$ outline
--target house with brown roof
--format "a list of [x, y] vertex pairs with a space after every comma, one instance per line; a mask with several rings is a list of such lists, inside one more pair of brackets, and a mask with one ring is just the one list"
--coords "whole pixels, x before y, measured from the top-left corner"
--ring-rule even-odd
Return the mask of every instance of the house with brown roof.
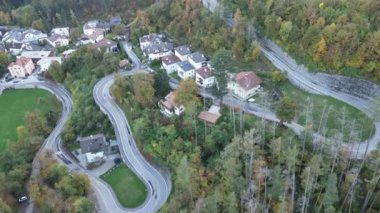
[[94, 47], [100, 50], [103, 49], [105, 49], [106, 52], [117, 52], [118, 46], [117, 48], [117, 43], [108, 39], [104, 38], [103, 39], [92, 45]]
[[31, 74], [35, 68], [33, 61], [29, 58], [23, 57], [19, 57], [21, 58], [17, 58], [16, 62], [11, 63], [8, 67], [10, 74], [14, 77], [25, 77]]
[[173, 55], [171, 55], [162, 57], [161, 56], [162, 68], [166, 70], [167, 74], [170, 74], [177, 70], [177, 63], [181, 61], [178, 57]]
[[245, 100], [251, 97], [256, 94], [259, 88], [262, 81], [253, 71], [248, 71], [246, 72], [241, 72], [231, 76], [231, 78], [229, 82], [228, 83], [227, 88], [236, 96], [244, 100]]
[[175, 103], [175, 97], [174, 92], [170, 92], [165, 98], [166, 99], [160, 100], [160, 102], [158, 104], [160, 108], [161, 113], [162, 113], [167, 116], [170, 117], [174, 114], [175, 115], [179, 115], [184, 112], [185, 109], [184, 106], [179, 104]]
[[215, 125], [218, 120], [221, 116], [220, 112], [220, 107], [215, 105], [212, 105], [208, 111], [203, 111], [199, 114], [198, 118], [203, 121], [207, 123], [208, 126], [212, 126]]
[[213, 86], [215, 82], [215, 78], [212, 74], [212, 72], [209, 66], [206, 66], [196, 69], [195, 74], [195, 79], [198, 86], [205, 88], [209, 88]]

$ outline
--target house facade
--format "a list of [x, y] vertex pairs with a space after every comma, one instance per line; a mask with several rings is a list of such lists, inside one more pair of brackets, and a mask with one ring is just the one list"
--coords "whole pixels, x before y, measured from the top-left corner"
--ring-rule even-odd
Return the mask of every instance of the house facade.
[[169, 56], [167, 56], [161, 57], [162, 67], [168, 73], [166, 74], [170, 74], [176, 71], [177, 69], [177, 63], [181, 61], [177, 56], [171, 55]]
[[105, 158], [106, 158], [104, 154], [108, 149], [108, 144], [103, 134], [96, 134], [98, 135], [93, 135], [85, 137], [79, 138], [80, 149], [82, 154], [84, 154], [86, 158], [87, 164], [99, 163], [105, 160]]
[[176, 47], [174, 50], [174, 55], [176, 56], [182, 61], [188, 60], [188, 57], [191, 53], [190, 48], [186, 45], [181, 45], [183, 46]]
[[162, 113], [167, 116], [170, 117], [173, 115], [177, 115], [177, 116], [183, 113], [185, 109], [183, 105], [177, 104], [175, 103], [174, 98], [175, 100], [174, 93], [175, 92], [171, 92], [164, 98], [166, 99], [160, 100], [159, 105], [161, 113]]
[[194, 78], [195, 74], [195, 69], [192, 64], [189, 63], [189, 61], [182, 61], [177, 63], [177, 72], [178, 76], [182, 79]]
[[202, 68], [200, 67], [205, 66], [207, 65], [206, 60], [207, 60], [204, 55], [199, 52], [195, 52], [193, 53], [188, 56], [188, 60], [190, 64], [196, 68], [194, 69]]
[[236, 96], [244, 100], [246, 100], [256, 94], [259, 89], [262, 82], [260, 78], [252, 71], [249, 71], [245, 72], [241, 72], [231, 77], [230, 81], [228, 83], [227, 88]]
[[34, 64], [31, 59], [25, 57], [21, 57], [17, 59], [16, 62], [11, 63], [8, 67], [8, 69], [11, 75], [14, 77], [18, 78], [25, 77], [28, 75], [32, 74], [33, 71], [35, 67]]
[[215, 82], [215, 78], [212, 74], [210, 67], [206, 66], [196, 69], [195, 74], [195, 79], [198, 86], [205, 88], [209, 88], [213, 86]]

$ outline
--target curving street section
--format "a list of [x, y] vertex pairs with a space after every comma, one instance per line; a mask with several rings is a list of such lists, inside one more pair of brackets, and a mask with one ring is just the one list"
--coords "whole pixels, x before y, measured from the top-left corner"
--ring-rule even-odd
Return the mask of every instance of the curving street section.
[[[295, 60], [286, 53], [277, 45], [268, 39], [256, 35], [254, 39], [256, 39], [264, 56], [268, 59], [280, 70], [287, 73], [287, 78], [292, 84], [305, 91], [314, 94], [329, 96], [346, 103], [365, 113], [367, 116], [372, 117], [369, 107], [371, 98], [364, 98], [358, 97], [339, 91], [331, 89], [313, 73], [310, 73], [308, 69], [302, 65], [298, 65]], [[375, 131], [372, 138], [364, 142], [359, 142], [352, 144], [345, 144], [344, 146], [348, 147], [351, 151], [353, 158], [362, 158], [371, 151], [378, 149], [378, 144], [380, 141], [380, 121], [374, 121]], [[202, 0], [203, 5], [207, 8], [212, 12], [216, 11], [209, 8], [219, 8], [219, 1], [209, 0]], [[225, 23], [230, 27], [234, 27], [233, 19], [229, 18], [224, 18]], [[300, 130], [304, 128], [300, 126], [296, 128]]]
[[[171, 191], [171, 184], [170, 177], [168, 174], [161, 170], [152, 166], [149, 162], [147, 162], [140, 152], [134, 140], [130, 126], [124, 113], [114, 100], [110, 93], [110, 88], [114, 82], [114, 75], [111, 74], [100, 80], [95, 86], [93, 91], [94, 99], [101, 109], [109, 118], [114, 128], [120, 151], [123, 160], [128, 166], [145, 184], [148, 190], [148, 196], [144, 203], [139, 207], [135, 209], [125, 209], [126, 211], [141, 212], [155, 212], [159, 210], [167, 200]], [[120, 73], [125, 76], [129, 75], [133, 75], [139, 72], [140, 62], [132, 50], [128, 43], [122, 43], [123, 47], [133, 62], [134, 66], [132, 70]]]

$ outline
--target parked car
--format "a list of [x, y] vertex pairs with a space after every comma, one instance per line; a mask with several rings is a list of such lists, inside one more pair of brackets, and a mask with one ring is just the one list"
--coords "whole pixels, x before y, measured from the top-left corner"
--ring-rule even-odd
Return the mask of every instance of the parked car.
[[26, 201], [28, 199], [27, 196], [21, 196], [18, 200], [19, 203]]

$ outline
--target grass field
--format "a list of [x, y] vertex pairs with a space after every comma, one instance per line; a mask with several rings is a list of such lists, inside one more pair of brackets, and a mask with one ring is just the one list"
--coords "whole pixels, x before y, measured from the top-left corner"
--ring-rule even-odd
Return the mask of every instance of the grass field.
[[[374, 132], [374, 124], [372, 120], [367, 116], [363, 113], [357, 109], [345, 103], [330, 97], [325, 96], [313, 95], [302, 91], [296, 88], [287, 82], [282, 86], [282, 90], [284, 94], [290, 97], [297, 102], [300, 108], [300, 112], [306, 107], [307, 103], [307, 98], [309, 98], [313, 106], [313, 114], [312, 112], [314, 130], [318, 130], [324, 108], [329, 110], [328, 118], [326, 124], [327, 130], [326, 135], [330, 137], [341, 130], [341, 127], [345, 134], [345, 139], [347, 139], [350, 133], [351, 127], [354, 123], [353, 129], [360, 131], [359, 137], [361, 140], [365, 140], [371, 137]], [[342, 113], [345, 109], [346, 113], [346, 120], [348, 123], [342, 127]], [[305, 116], [300, 113], [298, 122], [305, 125]]]
[[113, 168], [109, 171], [102, 175], [101, 178], [110, 185], [113, 189], [119, 201], [124, 207], [129, 208], [133, 208], [137, 207], [143, 203], [147, 196], [147, 190], [143, 182], [141, 182], [139, 178], [128, 168], [123, 164]]
[[0, 97], [0, 153], [6, 150], [10, 141], [17, 141], [16, 128], [21, 125], [24, 125], [25, 121], [24, 117], [26, 112], [30, 112], [39, 109], [42, 113], [46, 113], [52, 109], [56, 110], [58, 101], [55, 97], [48, 92], [43, 90], [37, 89], [30, 89], [26, 90], [6, 90]]

